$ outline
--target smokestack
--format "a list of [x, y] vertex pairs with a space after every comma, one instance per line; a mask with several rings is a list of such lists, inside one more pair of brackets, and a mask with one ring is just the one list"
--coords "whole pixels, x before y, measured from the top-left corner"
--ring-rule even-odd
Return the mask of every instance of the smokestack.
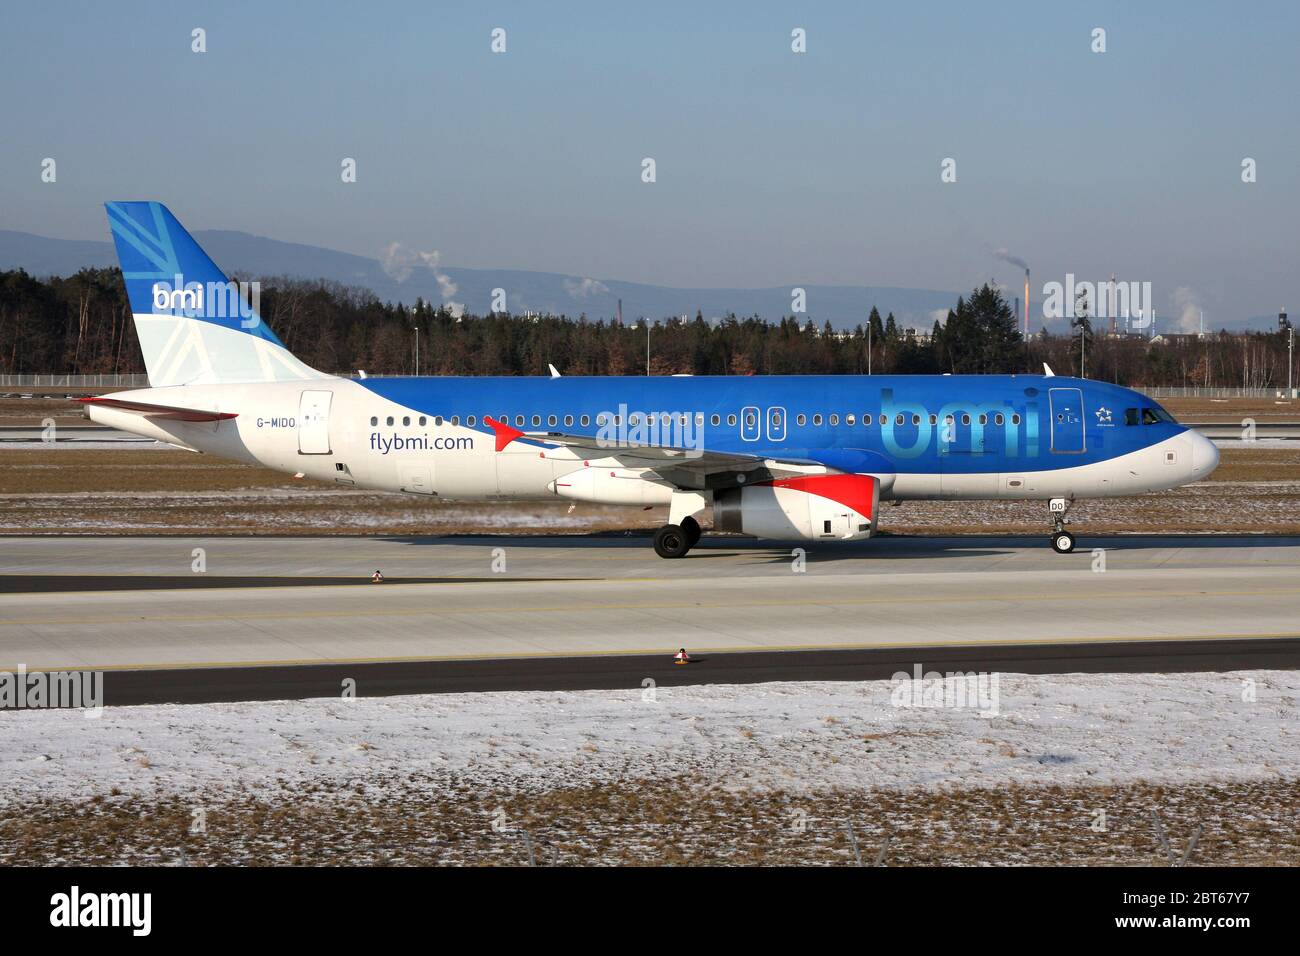
[[1030, 334], [1029, 321], [1030, 283], [1030, 270], [1026, 266], [1025, 273], [1025, 285], [1024, 292], [1025, 296], [1024, 303], [1024, 335], [1027, 340]]
[[1113, 337], [1117, 332], [1117, 320], [1116, 277], [1113, 272], [1111, 273], [1107, 304], [1110, 315], [1110, 332]]

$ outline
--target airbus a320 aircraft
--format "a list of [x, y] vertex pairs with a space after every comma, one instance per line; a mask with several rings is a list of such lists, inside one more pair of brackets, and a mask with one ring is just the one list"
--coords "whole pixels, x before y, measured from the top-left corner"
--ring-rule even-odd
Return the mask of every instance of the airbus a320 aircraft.
[[1138, 392], [1105, 383], [1047, 375], [970, 376], [570, 377], [433, 377], [391, 378], [341, 377], [311, 369], [292, 355], [162, 203], [117, 201], [106, 205], [151, 388], [83, 399], [94, 421], [184, 448], [349, 486], [455, 500], [566, 499], [604, 504], [668, 506], [669, 520], [653, 537], [661, 557], [683, 558], [701, 537], [700, 515], [711, 509], [714, 529], [782, 540], [866, 539], [878, 529], [881, 501], [1006, 499], [1048, 501], [1054, 550], [1065, 554], [1075, 547], [1064, 516], [1074, 500], [1158, 492], [1203, 478], [1219, 463], [1217, 447]]

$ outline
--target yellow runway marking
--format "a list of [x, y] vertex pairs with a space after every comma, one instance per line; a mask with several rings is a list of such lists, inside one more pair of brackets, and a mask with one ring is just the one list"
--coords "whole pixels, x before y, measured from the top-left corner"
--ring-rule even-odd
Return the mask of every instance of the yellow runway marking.
[[366, 608], [317, 611], [211, 614], [141, 614], [113, 617], [99, 615], [81, 618], [20, 619], [0, 621], [0, 626], [64, 625], [163, 622], [294, 620], [353, 617], [397, 617], [486, 614], [556, 613], [576, 614], [603, 611], [657, 610], [678, 608], [709, 609], [778, 607], [825, 607], [911, 604], [918, 605], [985, 603], [1066, 603], [1098, 600], [1245, 597], [1300, 593], [1300, 587], [1285, 588], [1213, 591], [1197, 590], [1174, 591], [1162, 589], [1122, 592], [1090, 592], [1086, 594], [976, 594], [960, 597], [916, 596], [846, 598], [833, 596], [803, 600], [779, 600], [759, 601], [738, 596], [735, 600], [706, 602], [685, 600], [658, 600], [641, 603], [581, 604], [538, 606], [435, 608]]

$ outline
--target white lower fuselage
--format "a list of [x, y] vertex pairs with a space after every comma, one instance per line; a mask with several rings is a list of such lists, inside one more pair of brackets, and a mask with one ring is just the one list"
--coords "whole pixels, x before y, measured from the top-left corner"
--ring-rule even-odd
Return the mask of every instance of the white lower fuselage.
[[[328, 378], [306, 383], [234, 384], [168, 387], [113, 394], [112, 398], [234, 414], [236, 418], [200, 423], [156, 419], [125, 409], [91, 405], [88, 414], [96, 422], [209, 454], [335, 484], [454, 500], [540, 500], [568, 497], [614, 504], [668, 504], [673, 490], [649, 468], [627, 468], [617, 457], [593, 458], [590, 453], [517, 441], [498, 452], [490, 434], [407, 408], [349, 379]], [[881, 476], [881, 497], [888, 500], [943, 499], [1071, 499], [1133, 495], [1169, 489], [1204, 476], [1217, 464], [1217, 453], [1206, 439], [1188, 430], [1106, 460], [1066, 467], [1034, 468], [1031, 460], [1016, 461], [1014, 469], [972, 473], [900, 470]], [[564, 482], [565, 478], [590, 467], [608, 471], [618, 482]], [[576, 485], [601, 489], [587, 498], [569, 489]], [[485, 399], [482, 414], [491, 414], [497, 402]], [[309, 391], [318, 394], [314, 406], [303, 397]], [[813, 464], [810, 474], [827, 472]], [[329, 393], [324, 406], [319, 393]]]

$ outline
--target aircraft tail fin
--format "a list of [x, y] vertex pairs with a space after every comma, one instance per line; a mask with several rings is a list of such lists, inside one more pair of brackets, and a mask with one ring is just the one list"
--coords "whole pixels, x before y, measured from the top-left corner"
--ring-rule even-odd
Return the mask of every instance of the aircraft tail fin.
[[151, 386], [312, 380], [328, 377], [297, 360], [257, 314], [258, 289], [255, 283], [232, 283], [162, 203], [145, 201], [106, 202], [107, 215]]

